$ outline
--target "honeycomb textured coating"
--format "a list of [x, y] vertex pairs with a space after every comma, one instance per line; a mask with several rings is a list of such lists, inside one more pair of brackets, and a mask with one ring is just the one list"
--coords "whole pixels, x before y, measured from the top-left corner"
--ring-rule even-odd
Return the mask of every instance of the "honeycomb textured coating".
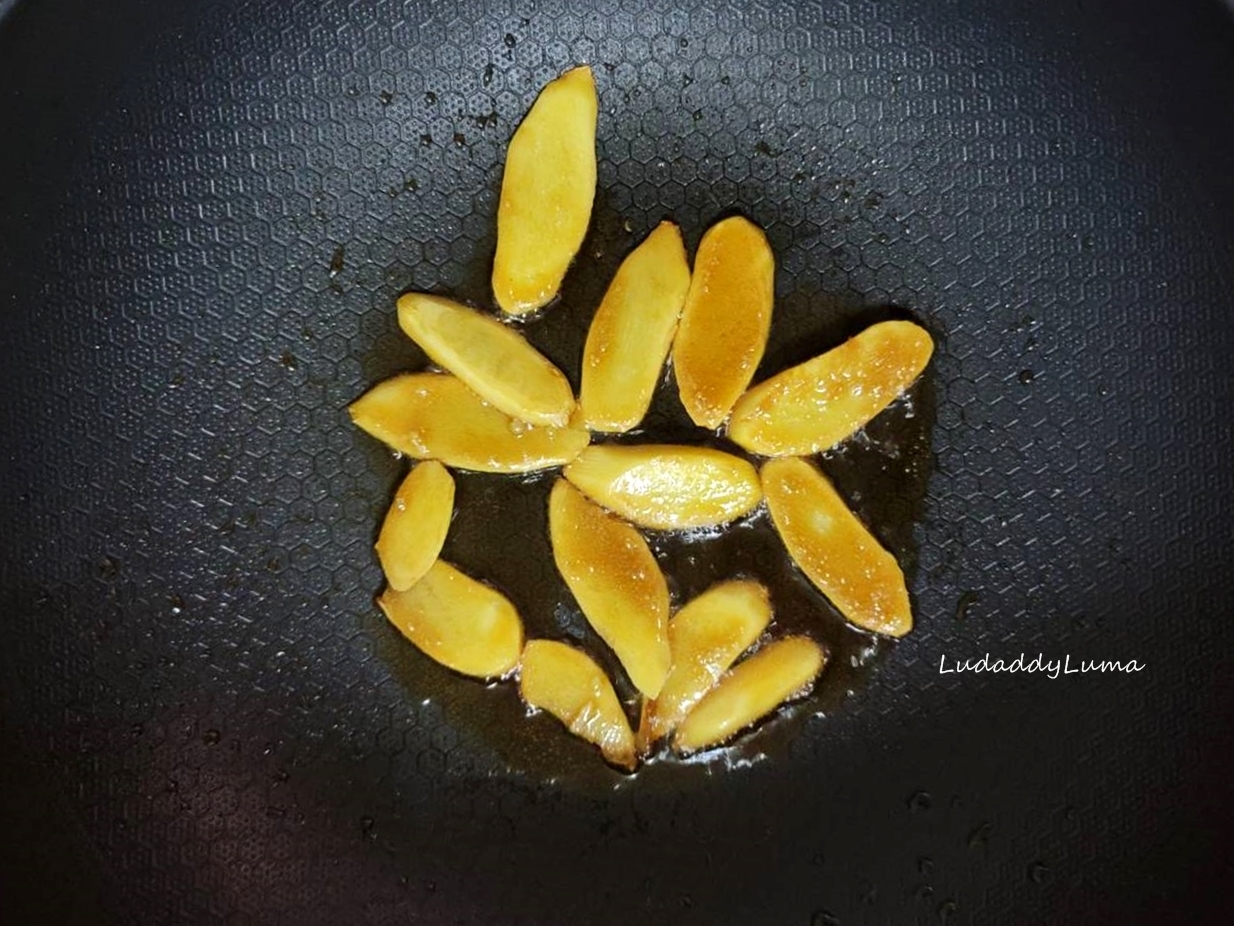
[[[1234, 93], [1234, 21], [1217, 1], [817, 0], [801, 2], [262, 0], [26, 0], [0, 24], [0, 304], [5, 319], [0, 479], [0, 802], [6, 834], [0, 893], [13, 922], [299, 924], [831, 923], [1160, 922], [1223, 922], [1234, 788], [1218, 757], [1230, 753], [1234, 479], [1229, 461], [1234, 335], [1234, 127], [1215, 102]], [[391, 311], [398, 293], [427, 286], [485, 302], [503, 146], [540, 85], [581, 60], [595, 65], [600, 96], [599, 198], [587, 247], [598, 272], [575, 277], [535, 334], [575, 383], [586, 323], [620, 257], [665, 215], [681, 222], [691, 249], [713, 218], [740, 209], [766, 228], [779, 261], [777, 319], [763, 374], [833, 345], [882, 304], [912, 310], [937, 336], [931, 475], [917, 527], [892, 545], [917, 551], [913, 592], [920, 626], [797, 731], [751, 767], [652, 766], [626, 785], [542, 717], [518, 747], [500, 732], [523, 715], [514, 697], [462, 685], [407, 646], [376, 611], [375, 526], [403, 467], [348, 424], [345, 405], [367, 385], [422, 362]], [[499, 586], [528, 590], [518, 606], [567, 639], [582, 632], [546, 555], [523, 555], [545, 535], [542, 488], [459, 479], [459, 517], [447, 551]], [[1129, 676], [941, 675], [938, 660], [986, 654], [1140, 659], [1148, 668]]]

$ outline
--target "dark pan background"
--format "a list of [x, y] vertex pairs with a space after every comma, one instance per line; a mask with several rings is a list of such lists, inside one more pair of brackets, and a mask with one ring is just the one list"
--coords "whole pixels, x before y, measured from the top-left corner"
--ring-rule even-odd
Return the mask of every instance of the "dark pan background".
[[[857, 0], [787, 4], [472, 2], [26, 0], [0, 25], [0, 435], [0, 918], [4, 923], [501, 924], [1227, 923], [1231, 864], [1233, 484], [1230, 458], [1234, 288], [1234, 19], [1217, 0]], [[714, 216], [739, 208], [766, 225], [779, 257], [780, 319], [768, 360], [786, 361], [875, 305], [907, 308], [938, 332], [932, 474], [915, 538], [918, 630], [855, 679], [853, 695], [748, 768], [660, 767], [625, 783], [542, 721], [519, 743], [500, 734], [519, 713], [510, 699], [454, 679], [402, 644], [370, 603], [381, 582], [369, 545], [401, 466], [348, 425], [343, 406], [369, 384], [420, 359], [394, 325], [393, 297], [416, 286], [482, 299], [503, 146], [539, 85], [577, 60], [596, 64], [601, 101], [600, 183], [591, 259], [541, 333], [568, 369], [601, 286], [623, 252], [665, 214], [677, 217], [692, 244]], [[543, 536], [542, 511], [466, 479], [479, 573], [520, 573]], [[1141, 660], [1148, 668], [1131, 676], [938, 675], [939, 659], [1020, 654]]]

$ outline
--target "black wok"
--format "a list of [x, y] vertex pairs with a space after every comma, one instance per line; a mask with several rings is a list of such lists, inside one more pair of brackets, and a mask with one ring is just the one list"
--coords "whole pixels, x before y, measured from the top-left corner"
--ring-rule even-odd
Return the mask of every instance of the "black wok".
[[[1234, 19], [1218, 0], [733, 3], [239, 2], [25, 0], [0, 22], [0, 300], [4, 325], [0, 415], [0, 713], [4, 923], [1026, 923], [1226, 923], [1234, 790], [1225, 763], [1231, 744], [1231, 357], [1234, 353]], [[347, 422], [345, 404], [380, 378], [423, 361], [394, 323], [393, 298], [409, 288], [435, 288], [483, 303], [504, 143], [541, 83], [578, 60], [595, 65], [600, 93], [600, 197], [580, 266], [533, 336], [574, 378], [589, 312], [621, 255], [662, 216], [676, 216], [692, 246], [714, 217], [740, 210], [765, 225], [779, 257], [777, 325], [763, 373], [807, 356], [878, 313], [910, 313], [937, 334], [921, 481], [891, 476], [869, 505], [887, 504], [889, 538], [911, 566], [918, 630], [862, 667], [839, 657], [811, 709], [757, 736], [733, 763], [659, 764], [625, 779], [541, 718], [525, 721], [513, 695], [458, 680], [405, 645], [371, 604], [381, 580], [370, 543], [402, 466]], [[562, 590], [545, 557], [543, 486], [466, 478], [452, 555], [508, 590], [550, 632]], [[983, 655], [1138, 661], [1132, 674], [939, 673]]]

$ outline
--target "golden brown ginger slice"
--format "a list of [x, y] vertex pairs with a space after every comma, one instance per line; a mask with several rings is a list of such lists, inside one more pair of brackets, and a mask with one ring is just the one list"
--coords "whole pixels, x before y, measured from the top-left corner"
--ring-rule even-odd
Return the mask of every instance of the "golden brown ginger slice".
[[400, 375], [380, 383], [348, 408], [356, 425], [396, 450], [418, 459], [433, 459], [460, 469], [493, 473], [526, 473], [562, 465], [575, 457], [591, 440], [587, 430], [533, 425], [513, 419], [486, 403], [460, 380], [450, 374], [420, 373]]
[[398, 299], [398, 318], [402, 330], [424, 350], [431, 360], [455, 375], [491, 405], [513, 418], [539, 425], [566, 426], [576, 404], [567, 378], [519, 333], [497, 319], [445, 298], [412, 292]]
[[555, 564], [588, 621], [618, 657], [634, 685], [648, 698], [656, 697], [669, 671], [671, 658], [668, 640], [669, 595], [666, 581], [646, 541], [635, 528], [599, 507], [563, 478], [558, 480], [550, 493], [549, 524]]
[[608, 678], [603, 671], [588, 655], [566, 644], [544, 640], [528, 641], [522, 656], [520, 672], [520, 695], [529, 706], [546, 711], [558, 719], [575, 735], [598, 746], [607, 762], [631, 771], [637, 763], [634, 737], [628, 720]]
[[741, 654], [751, 646], [768, 625], [772, 614], [767, 588], [753, 580], [732, 580], [716, 584], [681, 608], [669, 622], [669, 637], [672, 656], [672, 668], [657, 698], [645, 703], [640, 734], [648, 746], [671, 732]]
[[926, 330], [908, 321], [888, 321], [874, 325], [830, 351], [780, 373], [747, 391], [736, 403], [727, 430], [732, 440], [748, 451], [769, 456], [813, 454], [828, 449], [856, 432], [907, 390], [925, 368], [933, 352], [933, 342]]
[[587, 231], [597, 183], [595, 143], [598, 102], [591, 68], [584, 66], [572, 69], [545, 86], [513, 136], [507, 152], [497, 216], [497, 244], [491, 283], [498, 305], [508, 314], [521, 315], [543, 307], [557, 295], [565, 274]]
[[673, 347], [673, 365], [682, 403], [692, 420], [699, 425], [713, 430], [723, 424], [734, 404], [748, 386], [763, 355], [769, 333], [773, 307], [774, 257], [764, 233], [744, 217], [732, 217], [716, 223], [703, 235], [695, 258], [693, 274]]
[[584, 350], [579, 404], [586, 426], [593, 431], [624, 432], [638, 425], [646, 414], [662, 372], [690, 281], [690, 271], [679, 227], [665, 220], [622, 261], [593, 319]]
[[732, 669], [686, 717], [677, 729], [673, 739], [673, 748], [680, 753], [687, 754], [720, 744], [768, 714], [784, 702], [807, 692], [824, 666], [825, 654], [817, 644], [805, 637], [794, 636], [770, 643]]
[[664, 530], [712, 526], [727, 523], [755, 509], [762, 497], [757, 470], [746, 460], [711, 448], [673, 445], [627, 445], [605, 444], [588, 447], [564, 469], [563, 475], [595, 501], [640, 526]]
[[522, 622], [514, 606], [496, 590], [467, 576], [443, 560], [437, 559], [416, 585], [405, 591], [386, 589], [377, 601], [387, 618], [415, 645], [432, 659], [460, 673], [481, 678], [498, 678], [509, 674], [518, 664], [523, 638]]
[[440, 554], [453, 513], [455, 483], [448, 470], [438, 462], [429, 460], [414, 466], [397, 491], [384, 519], [376, 544], [376, 550], [388, 583], [395, 591], [403, 591], [414, 585], [427, 571]]
[[766, 461], [761, 470], [763, 487], [772, 520], [792, 558], [810, 580], [830, 600], [850, 623], [875, 633], [898, 637], [912, 630], [912, 615], [904, 576], [894, 557], [884, 549], [845, 503], [826, 477], [812, 465], [799, 458], [785, 457]]

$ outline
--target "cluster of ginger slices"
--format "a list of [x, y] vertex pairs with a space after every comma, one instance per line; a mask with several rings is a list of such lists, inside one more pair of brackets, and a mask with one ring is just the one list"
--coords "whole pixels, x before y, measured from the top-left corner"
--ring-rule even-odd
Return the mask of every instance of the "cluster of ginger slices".
[[[792, 560], [849, 622], [877, 634], [900, 636], [911, 630], [912, 616], [902, 571], [816, 467], [805, 459], [847, 439], [902, 394], [924, 370], [932, 352], [932, 340], [920, 326], [900, 320], [875, 324], [834, 349], [751, 387], [772, 320], [774, 257], [763, 231], [743, 217], [725, 218], [704, 233], [691, 268], [678, 226], [664, 221], [624, 259], [597, 309], [586, 340], [578, 399], [566, 377], [511, 324], [552, 303], [588, 228], [595, 190], [597, 98], [591, 68], [578, 66], [546, 85], [511, 140], [503, 176], [492, 284], [502, 318], [435, 295], [410, 293], [397, 300], [399, 325], [440, 370], [404, 374], [378, 384], [349, 408], [356, 425], [417, 462], [399, 488], [382, 526], [376, 548], [388, 583], [378, 602], [391, 622], [426, 655], [459, 673], [484, 679], [516, 677], [527, 705], [549, 712], [620, 768], [631, 769], [661, 741], [683, 755], [724, 743], [812, 685], [825, 664], [825, 651], [808, 636], [767, 637], [773, 611], [766, 588], [748, 577], [720, 582], [673, 613], [667, 582], [642, 532], [717, 527], [748, 515], [764, 502]], [[557, 568], [591, 627], [614, 653], [642, 699], [635, 729], [607, 676], [589, 654], [564, 642], [525, 639], [519, 611], [503, 594], [439, 558], [455, 506], [451, 468], [489, 473], [528, 473], [562, 467], [549, 499], [550, 540]], [[641, 424], [670, 356], [682, 405], [696, 424], [762, 459], [762, 463], [706, 446], [592, 443], [593, 434], [624, 434]]]

